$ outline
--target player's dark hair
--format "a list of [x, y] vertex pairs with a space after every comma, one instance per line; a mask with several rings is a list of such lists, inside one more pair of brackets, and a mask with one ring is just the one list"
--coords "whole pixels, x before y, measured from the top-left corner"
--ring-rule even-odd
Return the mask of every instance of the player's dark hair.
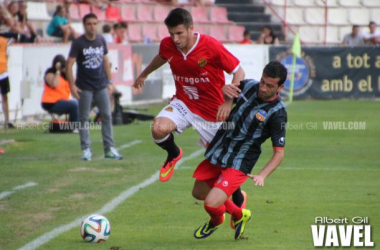
[[176, 8], [170, 11], [170, 12], [164, 21], [166, 26], [172, 28], [182, 24], [186, 26], [186, 28], [190, 27], [190, 25], [193, 25], [193, 20], [191, 15], [190, 12], [185, 9], [181, 8]]
[[93, 13], [89, 13], [85, 15], [82, 20], [83, 24], [85, 24], [87, 20], [88, 19], [93, 18], [98, 19], [96, 15]]
[[270, 61], [265, 67], [263, 71], [263, 74], [265, 74], [265, 76], [272, 78], [279, 78], [278, 86], [281, 86], [286, 81], [287, 75], [287, 70], [285, 66], [279, 62], [277, 61]]
[[251, 35], [249, 34], [251, 33], [247, 30], [244, 30], [243, 36]]

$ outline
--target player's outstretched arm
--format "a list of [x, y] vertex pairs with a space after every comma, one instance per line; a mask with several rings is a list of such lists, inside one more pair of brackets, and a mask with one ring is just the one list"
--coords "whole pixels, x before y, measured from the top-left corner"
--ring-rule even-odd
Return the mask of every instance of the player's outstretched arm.
[[284, 148], [273, 148], [274, 151], [272, 157], [266, 165], [259, 173], [258, 175], [247, 174], [247, 176], [253, 180], [255, 186], [264, 186], [264, 181], [280, 164], [284, 156]]
[[144, 69], [135, 81], [133, 87], [138, 89], [143, 87], [144, 84], [146, 79], [149, 75], [151, 73], [159, 68], [166, 63], [166, 60], [162, 59], [159, 55], [156, 55], [146, 68]]

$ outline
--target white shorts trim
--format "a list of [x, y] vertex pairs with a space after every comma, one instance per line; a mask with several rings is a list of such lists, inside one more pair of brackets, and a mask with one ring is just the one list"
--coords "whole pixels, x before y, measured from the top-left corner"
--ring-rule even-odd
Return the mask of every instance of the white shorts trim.
[[190, 127], [196, 129], [200, 137], [202, 145], [207, 146], [211, 141], [215, 135], [219, 128], [222, 122], [211, 122], [204, 119], [198, 115], [191, 112], [185, 104], [181, 101], [177, 99], [173, 99], [167, 106], [163, 108], [156, 118], [160, 117], [164, 117], [169, 119], [173, 121], [176, 125], [177, 128], [176, 131], [179, 135], [185, 130]]

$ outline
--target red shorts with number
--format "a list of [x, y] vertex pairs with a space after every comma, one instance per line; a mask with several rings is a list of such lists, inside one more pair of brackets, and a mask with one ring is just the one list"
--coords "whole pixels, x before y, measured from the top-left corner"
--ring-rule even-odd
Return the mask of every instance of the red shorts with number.
[[199, 181], [205, 181], [211, 188], [215, 187], [221, 189], [226, 193], [228, 197], [234, 193], [246, 180], [248, 177], [242, 172], [238, 170], [230, 168], [225, 168], [217, 166], [211, 163], [207, 160], [204, 160], [198, 165], [192, 177]]

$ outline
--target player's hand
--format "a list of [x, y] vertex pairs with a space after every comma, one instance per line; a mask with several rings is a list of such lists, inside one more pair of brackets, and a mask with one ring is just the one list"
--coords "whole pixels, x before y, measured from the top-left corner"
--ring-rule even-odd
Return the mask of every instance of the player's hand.
[[257, 175], [247, 174], [247, 176], [253, 180], [255, 186], [264, 186], [264, 182], [265, 178], [259, 175]]
[[134, 88], [139, 89], [143, 87], [146, 79], [147, 77], [142, 76], [140, 75], [135, 81], [133, 85]]
[[80, 95], [81, 90], [74, 85], [71, 89], [71, 93], [74, 98], [78, 100], [80, 99], [79, 93]]
[[226, 120], [229, 116], [231, 111], [231, 104], [224, 102], [226, 103], [224, 103], [218, 107], [217, 118], [216, 116], [217, 121], [222, 121]]
[[241, 91], [238, 87], [240, 85], [239, 83], [236, 83], [232, 84], [228, 84], [224, 86], [223, 85], [222, 91], [224, 95], [230, 98], [235, 98], [239, 97], [239, 95]]
[[107, 84], [107, 89], [110, 97], [112, 95], [115, 90], [115, 88], [113, 84]]

